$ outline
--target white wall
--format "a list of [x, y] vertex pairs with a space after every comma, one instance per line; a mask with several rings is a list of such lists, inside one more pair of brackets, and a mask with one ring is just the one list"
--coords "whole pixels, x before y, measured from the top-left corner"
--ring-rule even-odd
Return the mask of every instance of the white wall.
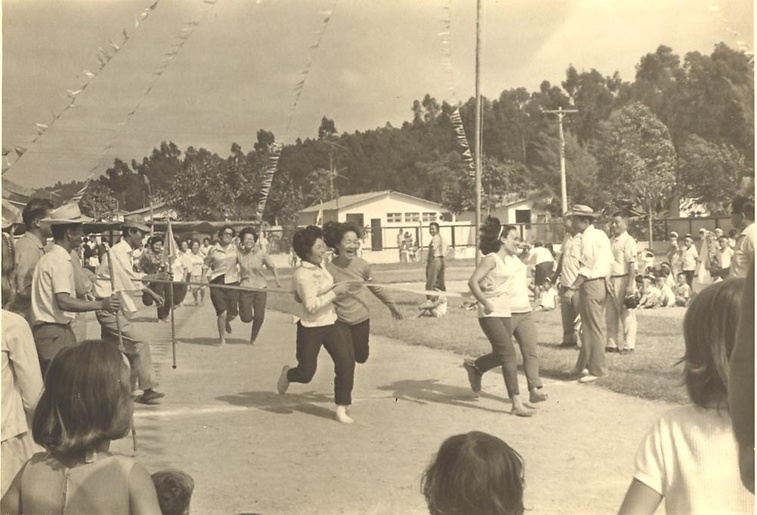
[[[405, 213], [419, 213], [420, 220], [423, 221], [423, 213], [435, 213], [436, 217], [436, 221], [440, 221], [443, 212], [439, 206], [432, 203], [428, 203], [414, 202], [410, 199], [404, 197], [388, 195], [382, 198], [375, 199], [351, 206], [345, 209], [340, 209], [339, 216], [339, 221], [344, 222], [347, 218], [347, 214], [363, 214], [365, 226], [370, 226], [371, 219], [381, 219], [381, 223], [382, 227], [404, 227], [417, 226], [419, 222], [405, 222]], [[389, 222], [387, 219], [387, 213], [402, 213], [402, 217], [400, 222]], [[425, 225], [430, 222], [424, 222]]]

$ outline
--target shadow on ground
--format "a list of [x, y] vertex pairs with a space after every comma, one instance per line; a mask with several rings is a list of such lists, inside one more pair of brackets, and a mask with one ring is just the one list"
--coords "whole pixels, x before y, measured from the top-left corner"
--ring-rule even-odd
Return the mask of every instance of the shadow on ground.
[[436, 379], [426, 379], [424, 380], [401, 380], [378, 388], [379, 390], [391, 392], [396, 400], [405, 400], [423, 405], [433, 403], [458, 406], [495, 413], [504, 413], [509, 411], [489, 408], [478, 404], [479, 397], [502, 402], [509, 402], [505, 399], [483, 392], [478, 398], [470, 389], [441, 383]]
[[[218, 347], [219, 345], [217, 337], [206, 337], [190, 338], [180, 337], [178, 339], [180, 343], [185, 343], [193, 345], [210, 346], [214, 346]], [[245, 339], [239, 338], [226, 338], [226, 344], [237, 345], [241, 344], [245, 344], [249, 345], [249, 341]]]
[[287, 415], [297, 412], [330, 420], [334, 418], [334, 412], [330, 409], [315, 404], [334, 404], [333, 397], [313, 392], [307, 392], [300, 394], [290, 394], [282, 395], [269, 391], [249, 391], [236, 394], [217, 397], [216, 399], [233, 405], [260, 409], [260, 410], [276, 414]]

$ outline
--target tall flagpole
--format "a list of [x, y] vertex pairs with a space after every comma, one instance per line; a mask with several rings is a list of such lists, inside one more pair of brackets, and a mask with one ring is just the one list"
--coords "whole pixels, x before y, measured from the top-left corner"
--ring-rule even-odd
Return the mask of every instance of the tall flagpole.
[[568, 210], [568, 202], [566, 178], [565, 153], [565, 143], [563, 127], [563, 119], [566, 114], [576, 113], [579, 111], [575, 109], [568, 109], [564, 110], [561, 106], [556, 110], [544, 110], [543, 113], [556, 114], [558, 118], [559, 135], [560, 143], [560, 151], [559, 155], [560, 159], [561, 195], [561, 205], [563, 216]]
[[480, 77], [481, 59], [481, 24], [482, 6], [483, 0], [477, 0], [476, 43], [475, 76], [475, 142], [476, 146], [475, 151], [475, 240], [476, 244], [475, 257], [475, 264], [478, 265], [479, 259], [478, 245], [477, 244], [480, 229], [481, 219], [481, 197], [482, 157], [482, 110]]

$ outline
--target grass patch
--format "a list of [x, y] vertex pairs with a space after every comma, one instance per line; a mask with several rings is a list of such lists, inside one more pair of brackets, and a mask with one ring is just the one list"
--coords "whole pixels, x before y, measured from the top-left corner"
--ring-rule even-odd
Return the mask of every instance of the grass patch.
[[[607, 354], [608, 377], [600, 379], [596, 384], [616, 392], [648, 399], [661, 400], [676, 403], [685, 403], [689, 400], [680, 380], [681, 368], [677, 364], [684, 353], [682, 330], [682, 316], [678, 310], [666, 312], [658, 310], [652, 312], [637, 311], [638, 329], [636, 352], [624, 356]], [[373, 333], [403, 341], [408, 344], [450, 351], [460, 355], [474, 357], [488, 352], [491, 346], [478, 325], [475, 312], [460, 309], [461, 299], [450, 298], [448, 315], [440, 319], [423, 318], [397, 321], [392, 318], [387, 308], [375, 297], [370, 296], [371, 328]], [[578, 351], [558, 348], [563, 333], [559, 310], [549, 312], [538, 312], [534, 314], [539, 334], [539, 355], [541, 376], [556, 379], [567, 379], [576, 362]], [[380, 282], [416, 282], [424, 280], [424, 270], [416, 264], [415, 268], [384, 268], [380, 266], [373, 266], [375, 279]], [[417, 295], [395, 292], [394, 296], [403, 314], [412, 315], [423, 300]], [[291, 313], [295, 310], [294, 299], [285, 295], [269, 295], [268, 308]], [[470, 275], [471, 269], [448, 269], [447, 280], [466, 280]]]

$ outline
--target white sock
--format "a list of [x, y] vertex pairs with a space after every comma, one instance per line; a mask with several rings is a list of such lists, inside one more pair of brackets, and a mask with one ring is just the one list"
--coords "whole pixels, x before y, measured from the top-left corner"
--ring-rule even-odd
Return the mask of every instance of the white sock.
[[347, 414], [347, 406], [336, 405], [336, 417], [339, 422], [345, 424], [350, 424], [355, 421]]

